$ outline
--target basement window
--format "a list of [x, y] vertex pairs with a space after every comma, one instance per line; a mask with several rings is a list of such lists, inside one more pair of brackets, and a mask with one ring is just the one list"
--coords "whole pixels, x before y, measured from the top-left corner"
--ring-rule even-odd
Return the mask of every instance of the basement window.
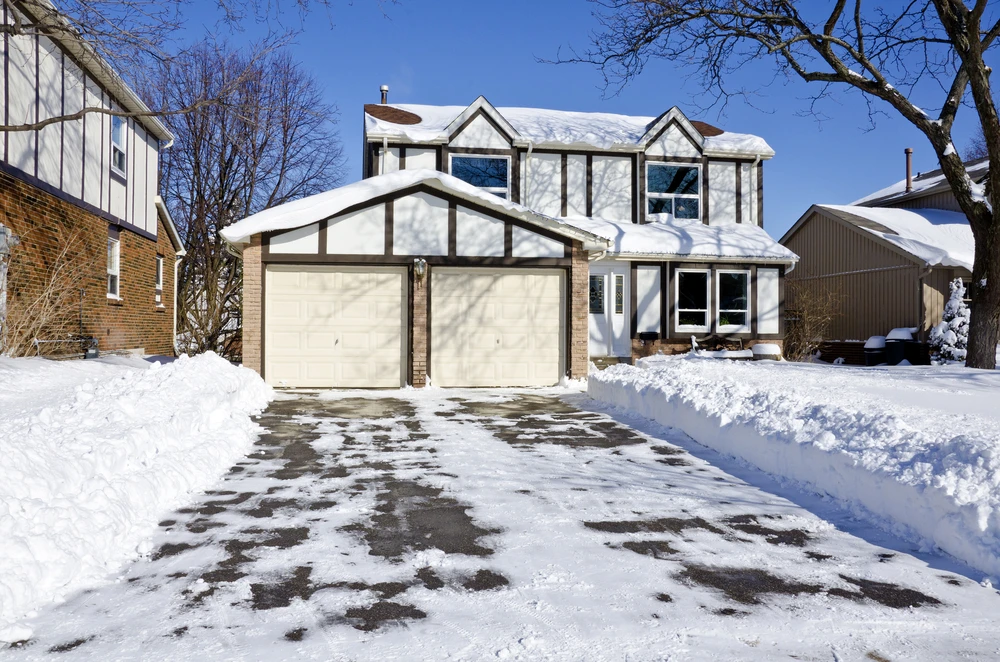
[[509, 157], [492, 157], [451, 155], [450, 160], [451, 174], [461, 180], [505, 199], [509, 197]]
[[705, 270], [677, 270], [675, 275], [676, 299], [676, 330], [682, 332], [700, 332], [707, 333], [709, 329], [708, 317], [709, 307], [709, 272]]
[[120, 241], [109, 237], [107, 245], [107, 294], [108, 298], [116, 299], [120, 298]]
[[700, 170], [699, 166], [647, 163], [647, 211], [649, 216], [661, 217], [665, 220], [682, 219], [696, 220], [700, 218], [700, 197], [699, 190]]
[[125, 122], [124, 118], [117, 116], [112, 116], [112, 123], [111, 135], [112, 147], [112, 158], [111, 162], [113, 170], [125, 177], [127, 162], [125, 148], [126, 143], [125, 128]]

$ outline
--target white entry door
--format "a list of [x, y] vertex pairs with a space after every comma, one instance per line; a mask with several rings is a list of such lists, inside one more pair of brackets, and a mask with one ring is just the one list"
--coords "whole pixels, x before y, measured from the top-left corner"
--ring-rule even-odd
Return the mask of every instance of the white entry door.
[[629, 263], [619, 264], [590, 264], [589, 289], [589, 354], [593, 357], [624, 357], [631, 356], [631, 347], [629, 329]]
[[284, 266], [269, 265], [266, 270], [264, 320], [264, 373], [267, 382], [277, 386], [300, 387], [345, 387], [354, 388], [399, 387], [404, 384], [404, 352], [407, 348], [404, 323], [406, 312], [406, 271], [401, 268]]
[[435, 386], [507, 387], [514, 386], [545, 386], [557, 384], [564, 373], [564, 343], [566, 324], [566, 300], [565, 273], [562, 269], [468, 268], [434, 268], [431, 275], [431, 339], [430, 377]]

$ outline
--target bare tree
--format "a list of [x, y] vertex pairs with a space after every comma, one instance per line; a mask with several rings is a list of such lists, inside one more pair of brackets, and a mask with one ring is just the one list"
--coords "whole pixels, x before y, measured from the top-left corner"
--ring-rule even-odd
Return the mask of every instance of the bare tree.
[[[191, 6], [189, 0], [60, 0], [58, 10], [51, 0], [1, 0], [0, 35], [18, 37], [39, 35], [76, 46], [75, 54], [84, 64], [110, 69], [109, 74], [121, 77], [136, 89], [146, 87], [145, 75], [150, 69], [188, 55], [189, 50], [178, 45], [178, 35], [185, 35], [185, 10]], [[287, 15], [292, 14], [302, 20], [317, 10], [325, 11], [329, 17], [338, 0], [215, 0], [213, 4], [223, 28], [238, 31], [248, 19], [266, 26], [267, 35], [258, 41], [255, 57], [247, 62], [248, 70], [255, 60], [286, 43], [294, 36], [296, 30], [288, 27]], [[6, 125], [0, 122], [0, 131], [34, 131], [56, 123], [76, 120], [90, 113], [133, 117], [164, 116], [189, 113], [216, 102], [227, 90], [220, 90], [220, 97], [190, 99], [187, 106], [160, 106], [147, 110], [115, 110], [99, 107], [85, 107], [78, 111], [42, 118], [37, 121]], [[375, 0], [380, 7], [397, 0]], [[238, 84], [239, 77], [233, 77], [229, 84]]]
[[787, 328], [784, 347], [784, 357], [791, 361], [807, 361], [817, 352], [825, 341], [831, 325], [837, 318], [844, 297], [837, 291], [831, 290], [817, 282], [806, 280], [791, 280], [786, 283], [786, 299], [788, 307], [786, 311]]
[[344, 173], [343, 149], [335, 129], [336, 109], [324, 102], [321, 88], [286, 52], [276, 52], [260, 60], [225, 46], [202, 44], [183, 57], [164, 64], [159, 71], [159, 83], [148, 92], [166, 105], [183, 108], [199, 98], [218, 98], [220, 103], [186, 114], [166, 117], [166, 124], [176, 137], [176, 146], [162, 155], [161, 188], [188, 251], [178, 270], [178, 332], [181, 349], [191, 352], [211, 350], [236, 359], [240, 352], [241, 271], [239, 261], [229, 254], [219, 231], [233, 222], [264, 209], [331, 188], [342, 180]]
[[985, 135], [981, 127], [978, 127], [976, 132], [973, 135], [966, 150], [965, 160], [975, 160], [984, 158], [989, 156]]
[[[989, 80], [991, 71], [984, 58], [1000, 36], [1000, 6], [987, 0], [975, 0], [971, 7], [961, 0], [909, 0], [897, 3], [833, 0], [825, 3], [788, 0], [591, 0], [601, 8], [595, 13], [600, 24], [588, 52], [562, 61], [588, 62], [600, 66], [609, 85], [625, 85], [639, 74], [650, 58], [661, 58], [699, 70], [703, 88], [723, 105], [731, 96], [752, 94], [738, 77], [761, 60], [771, 61], [775, 73], [818, 85], [812, 106], [839, 88], [860, 91], [872, 116], [890, 109], [920, 130], [930, 142], [959, 204], [969, 220], [976, 241], [972, 291], [973, 311], [967, 366], [993, 369], [1000, 326], [1000, 201], [1000, 169], [991, 169], [984, 186], [973, 183], [951, 138], [958, 109], [965, 104], [973, 108], [984, 133], [989, 160], [1000, 163], [1000, 123]], [[922, 108], [934, 108], [934, 116]]]

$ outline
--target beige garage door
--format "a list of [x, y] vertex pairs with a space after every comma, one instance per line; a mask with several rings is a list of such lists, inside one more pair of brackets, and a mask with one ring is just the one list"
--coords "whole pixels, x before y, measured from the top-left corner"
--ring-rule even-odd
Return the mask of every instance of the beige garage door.
[[393, 268], [272, 266], [266, 268], [264, 353], [266, 381], [274, 385], [294, 387], [398, 387], [404, 384], [403, 359], [407, 345], [404, 330], [406, 306], [405, 270]]
[[431, 378], [436, 386], [540, 386], [557, 384], [564, 372], [563, 349], [565, 333], [565, 276], [562, 270], [440, 268], [432, 270], [431, 297]]

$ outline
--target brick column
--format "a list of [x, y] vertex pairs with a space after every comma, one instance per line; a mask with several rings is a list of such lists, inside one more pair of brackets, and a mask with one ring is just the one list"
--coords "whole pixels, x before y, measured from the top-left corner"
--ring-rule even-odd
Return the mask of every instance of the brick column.
[[427, 333], [430, 292], [431, 267], [428, 265], [423, 279], [417, 279], [412, 269], [410, 271], [413, 281], [411, 308], [412, 307], [410, 334], [412, 341], [412, 387], [422, 387], [426, 385], [429, 346]]
[[572, 250], [572, 262], [570, 270], [570, 327], [571, 339], [569, 349], [568, 364], [571, 378], [577, 379], [586, 377], [589, 363], [589, 268], [588, 254], [582, 247], [581, 242], [574, 242]]
[[262, 317], [263, 309], [262, 302], [263, 272], [261, 258], [261, 234], [251, 236], [251, 243], [243, 249], [243, 277], [242, 305], [243, 309], [242, 332], [242, 355], [243, 365], [256, 371], [260, 374], [262, 370]]

